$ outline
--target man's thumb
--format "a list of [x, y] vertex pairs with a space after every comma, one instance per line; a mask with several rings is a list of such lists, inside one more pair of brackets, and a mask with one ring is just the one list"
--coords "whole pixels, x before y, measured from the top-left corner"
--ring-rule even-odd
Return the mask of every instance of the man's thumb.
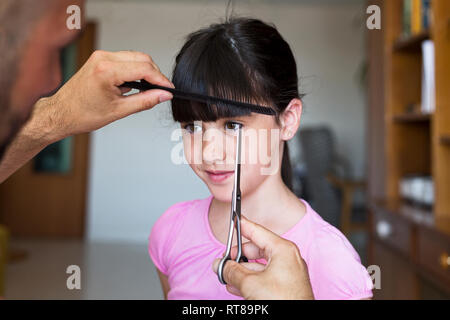
[[127, 96], [121, 98], [122, 102], [119, 108], [121, 116], [125, 116], [151, 108], [157, 104], [169, 100], [173, 97], [171, 93], [163, 90], [149, 90], [142, 92]]
[[242, 285], [243, 282], [246, 277], [252, 273], [253, 272], [233, 260], [229, 260], [225, 263], [223, 271], [223, 277], [226, 283], [236, 288], [241, 291]]

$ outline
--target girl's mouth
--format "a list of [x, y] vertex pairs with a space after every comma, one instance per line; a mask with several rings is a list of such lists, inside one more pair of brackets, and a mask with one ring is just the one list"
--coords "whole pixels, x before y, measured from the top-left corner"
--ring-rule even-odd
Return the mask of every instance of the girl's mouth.
[[234, 174], [234, 171], [205, 171], [210, 181], [214, 183], [220, 183], [224, 181]]

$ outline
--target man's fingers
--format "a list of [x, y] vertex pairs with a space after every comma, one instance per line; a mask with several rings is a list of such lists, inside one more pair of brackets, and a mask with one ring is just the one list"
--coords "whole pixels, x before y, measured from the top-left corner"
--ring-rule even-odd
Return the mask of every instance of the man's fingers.
[[[265, 270], [266, 266], [265, 264], [254, 262], [240, 262], [242, 263], [238, 263], [243, 266], [249, 270], [258, 272], [263, 271]], [[220, 264], [220, 259], [215, 259], [213, 263], [213, 270], [216, 274], [217, 273], [219, 262]]]
[[119, 88], [120, 90], [122, 95], [126, 93], [127, 93], [133, 89], [129, 88], [121, 87]]
[[244, 279], [249, 276], [253, 272], [240, 264], [232, 260], [230, 260], [225, 263], [223, 271], [223, 277], [226, 283], [240, 290], [244, 282]]
[[221, 259], [218, 259], [218, 258], [214, 260], [213, 263], [212, 267], [214, 272], [217, 274], [218, 267]]
[[239, 290], [232, 286], [227, 284], [226, 287], [227, 291], [232, 294], [238, 296], [242, 296], [241, 292]]
[[[91, 60], [101, 72], [109, 72], [109, 74], [113, 73], [116, 77], [115, 82], [118, 82], [131, 81], [139, 80], [146, 77], [142, 76], [138, 77], [134, 75], [130, 77], [126, 75], [129, 70], [129, 66], [134, 62], [144, 63], [141, 68], [144, 71], [149, 67], [159, 73], [161, 73], [159, 68], [155, 62], [152, 59], [150, 55], [136, 51], [124, 51], [112, 52], [97, 50], [91, 55]], [[164, 80], [160, 83], [153, 82], [153, 77], [150, 82], [174, 88], [174, 85], [163, 75]], [[113, 62], [121, 62], [125, 68], [122, 67], [119, 73], [115, 72], [115, 68]], [[147, 82], [150, 79], [146, 78]]]
[[[260, 272], [265, 270], [265, 265], [258, 263], [240, 263], [240, 265], [252, 271]], [[227, 291], [234, 295], [238, 296], [242, 296], [242, 294], [239, 290], [232, 285], [227, 283], [226, 287]]]
[[[258, 259], [265, 258], [263, 250], [262, 250], [253, 243], [251, 242], [247, 242], [242, 245], [242, 254], [248, 259], [254, 260]], [[238, 250], [237, 246], [233, 246], [231, 249], [231, 256], [234, 260], [237, 255]]]
[[[223, 273], [223, 277], [226, 283], [226, 287], [227, 291], [234, 295], [241, 296], [242, 289], [248, 290], [248, 287], [254, 285], [253, 280], [249, 278], [252, 277], [255, 272], [260, 272], [265, 270], [265, 265], [258, 263], [238, 263], [232, 260], [228, 260], [224, 266]], [[212, 266], [215, 273], [219, 272], [218, 271], [218, 267], [220, 263], [221, 259], [215, 259]]]
[[98, 71], [110, 77], [113, 85], [118, 86], [127, 81], [132, 81], [144, 79], [151, 83], [169, 87], [173, 87], [173, 84], [158, 70], [153, 67], [151, 63], [146, 62], [132, 61], [122, 62], [124, 61], [102, 61], [97, 66]]
[[108, 52], [106, 56], [112, 60], [119, 61], [125, 61], [123, 62], [130, 61], [149, 62], [153, 63], [153, 61], [150, 55], [141, 52], [128, 50], [126, 51]]
[[[254, 272], [251, 269], [247, 268], [240, 264], [232, 260], [228, 260], [225, 264], [223, 270], [223, 277], [226, 283], [238, 289], [241, 288], [244, 279], [248, 276]], [[221, 259], [215, 259], [213, 263], [213, 270], [216, 274], [218, 272], [218, 268]]]
[[[132, 62], [114, 61], [110, 61], [103, 68], [111, 67], [109, 70], [103, 70], [110, 73], [114, 85], [118, 86], [119, 85], [126, 81], [133, 81], [139, 79], [144, 79], [151, 83], [169, 87], [173, 87], [173, 84], [161, 73], [147, 62], [142, 62], [136, 61]], [[154, 89], [123, 97], [119, 97], [117, 107], [115, 111], [118, 118], [122, 118], [131, 114], [151, 108], [159, 103], [172, 99], [173, 95], [167, 91]]]
[[145, 110], [149, 109], [162, 102], [170, 100], [173, 97], [171, 93], [163, 90], [156, 90], [150, 90], [127, 96], [121, 97], [118, 99], [119, 103], [117, 107], [116, 111], [118, 118], [122, 118], [131, 114]]
[[260, 263], [254, 262], [243, 262], [239, 264], [246, 268], [252, 271], [259, 272], [264, 271], [266, 267], [266, 265]]
[[155, 63], [150, 55], [137, 51], [120, 51], [116, 52], [110, 52], [110, 58], [117, 61], [121, 61], [125, 62], [129, 61], [146, 62], [150, 63], [156, 70], [160, 71], [160, 70], [157, 64]]

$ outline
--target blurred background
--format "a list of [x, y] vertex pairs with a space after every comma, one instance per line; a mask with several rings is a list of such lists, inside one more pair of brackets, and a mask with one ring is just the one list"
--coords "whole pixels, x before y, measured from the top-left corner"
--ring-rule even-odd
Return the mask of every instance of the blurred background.
[[[291, 47], [297, 62], [301, 91], [305, 93], [301, 130], [290, 143], [295, 192], [310, 203], [326, 220], [337, 227], [350, 239], [365, 266], [378, 265], [381, 269], [381, 289], [374, 291], [375, 297], [383, 299], [409, 299], [448, 298], [450, 294], [450, 223], [450, 108], [447, 90], [450, 86], [450, 29], [450, 7], [448, 1], [384, 0], [247, 0], [234, 3], [234, 13], [273, 23]], [[151, 110], [125, 118], [95, 132], [71, 137], [48, 147], [0, 186], [0, 295], [8, 299], [159, 299], [163, 297], [156, 271], [147, 251], [147, 241], [153, 224], [164, 211], [174, 203], [209, 196], [208, 190], [187, 165], [174, 165], [169, 157], [177, 141], [171, 141], [171, 133], [177, 126], [171, 119], [169, 104], [164, 103]], [[180, 0], [88, 0], [85, 10], [86, 28], [79, 39], [63, 50], [61, 62], [65, 79], [70, 78], [96, 48], [111, 51], [134, 50], [150, 54], [163, 73], [170, 78], [176, 55], [188, 33], [225, 18], [227, 0]], [[77, 264], [81, 270], [81, 290], [68, 290], [66, 267]], [[365, 12], [371, 3], [381, 8], [381, 30], [369, 30], [366, 24], [369, 15]]]

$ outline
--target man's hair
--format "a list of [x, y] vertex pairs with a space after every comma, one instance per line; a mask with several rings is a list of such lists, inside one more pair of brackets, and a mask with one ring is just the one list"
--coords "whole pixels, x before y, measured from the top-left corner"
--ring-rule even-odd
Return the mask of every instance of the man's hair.
[[34, 26], [53, 0], [1, 0], [0, 3], [0, 126], [9, 133], [0, 135], [0, 160], [8, 144], [20, 128], [21, 124], [17, 117], [17, 113], [10, 107], [10, 96], [12, 88], [16, 80], [18, 70], [19, 62], [22, 58], [23, 50], [29, 37], [32, 33]]

